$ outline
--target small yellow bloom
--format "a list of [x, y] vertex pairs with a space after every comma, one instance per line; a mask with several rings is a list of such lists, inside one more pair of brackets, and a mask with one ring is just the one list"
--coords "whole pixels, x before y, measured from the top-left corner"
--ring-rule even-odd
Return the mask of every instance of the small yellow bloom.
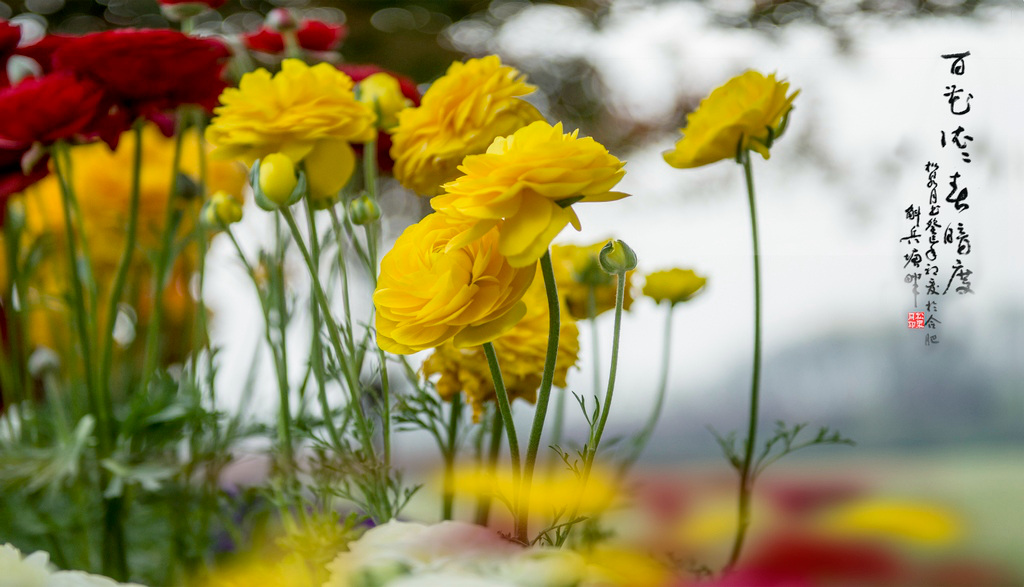
[[668, 270], [658, 271], [647, 275], [643, 289], [643, 294], [653, 299], [658, 303], [667, 300], [672, 304], [688, 301], [701, 291], [706, 283], [706, 278], [699, 276], [692, 270], [686, 269], [675, 268]]
[[485, 154], [468, 156], [459, 168], [464, 175], [444, 185], [446, 193], [431, 199], [431, 206], [439, 212], [471, 221], [470, 228], [450, 243], [449, 248], [459, 248], [501, 223], [499, 250], [513, 266], [522, 267], [540, 259], [554, 238], [570, 222], [578, 231], [581, 225], [571, 205], [575, 201], [596, 202], [618, 200], [628, 194], [610, 191], [624, 175], [623, 163], [590, 137], [577, 138], [578, 130], [564, 135], [561, 123], [552, 126], [541, 120], [519, 130], [510, 136], [496, 138]]
[[[590, 317], [589, 304], [590, 288], [594, 289], [595, 304], [594, 317], [615, 307], [616, 285], [615, 277], [603, 271], [599, 262], [599, 253], [608, 241], [604, 240], [593, 244], [584, 246], [572, 245], [555, 245], [551, 247], [552, 262], [559, 294], [565, 302], [569, 313], [574, 319], [581, 320]], [[632, 281], [635, 271], [628, 271], [626, 275], [626, 288], [624, 294], [624, 310], [629, 310], [633, 301], [632, 289], [633, 285]]]
[[736, 157], [739, 152], [751, 149], [768, 159], [771, 143], [781, 132], [798, 91], [786, 96], [790, 83], [776, 80], [774, 73], [767, 76], [751, 70], [733, 78], [712, 92], [696, 109], [688, 115], [682, 138], [677, 142], [674, 149], [664, 152], [666, 163], [677, 168], [693, 168]]
[[392, 136], [393, 144], [390, 153], [395, 162], [393, 174], [405, 187], [421, 195], [432, 196], [442, 192], [442, 185], [458, 176], [458, 166], [467, 155], [483, 153], [496, 137], [506, 136], [520, 128], [543, 118], [536, 108], [520, 98], [535, 90], [515, 68], [502, 65], [497, 55], [451, 64], [445, 75], [434, 82], [424, 95], [419, 107], [402, 110], [398, 115], [398, 125]]
[[[516, 325], [492, 342], [502, 368], [503, 380], [510, 399], [521, 398], [531, 403], [536, 402], [536, 393], [540, 386], [546, 356], [549, 319], [546, 291], [538, 267], [538, 273], [522, 300], [526, 306], [526, 314]], [[436, 348], [424, 362], [422, 368], [424, 376], [441, 375], [434, 386], [444, 399], [449, 400], [463, 391], [473, 409], [474, 422], [478, 421], [484, 410], [484, 403], [497, 399], [487, 360], [482, 347], [456, 348], [451, 342]], [[579, 349], [579, 332], [574, 320], [567, 315], [563, 304], [553, 385], [565, 388], [568, 369], [576, 365]]]
[[240, 221], [242, 217], [242, 209], [241, 205], [237, 199], [222, 190], [213, 194], [202, 211], [202, 221], [208, 226], [216, 228], [229, 225]]
[[287, 204], [293, 193], [298, 183], [298, 179], [293, 162], [288, 156], [280, 153], [273, 153], [260, 160], [258, 182], [260, 191], [272, 202], [280, 206]]
[[450, 340], [457, 346], [479, 345], [492, 340], [516, 324], [527, 310], [521, 300], [534, 278], [535, 265], [515, 269], [498, 251], [498, 230], [492, 230], [470, 245], [457, 250], [447, 251], [449, 241], [466, 229], [466, 225], [441, 214], [431, 214], [405, 230], [382, 260], [380, 277], [373, 298], [377, 311], [376, 320], [377, 342], [383, 350], [399, 354], [407, 354], [439, 346]]
[[824, 529], [839, 535], [893, 539], [923, 546], [942, 546], [954, 542], [961, 534], [960, 520], [950, 511], [933, 506], [890, 499], [869, 499], [845, 505], [825, 516], [821, 523]]
[[220, 98], [221, 105], [215, 109], [215, 116], [206, 132], [206, 139], [215, 146], [214, 157], [225, 159], [240, 159], [250, 166], [255, 161], [273, 153], [281, 153], [296, 163], [303, 162], [312, 194], [319, 196], [329, 196], [341, 189], [351, 176], [355, 163], [355, 155], [350, 143], [371, 141], [376, 135], [374, 111], [354, 98], [352, 78], [330, 65], [323, 63], [310, 67], [298, 59], [285, 59], [280, 72], [273, 76], [263, 68], [243, 75], [238, 88], [225, 89]]
[[377, 113], [379, 118], [378, 123], [380, 128], [389, 131], [398, 124], [398, 113], [412, 105], [412, 101], [403, 95], [398, 80], [386, 73], [381, 72], [369, 75], [358, 83], [359, 101], [366, 105]]

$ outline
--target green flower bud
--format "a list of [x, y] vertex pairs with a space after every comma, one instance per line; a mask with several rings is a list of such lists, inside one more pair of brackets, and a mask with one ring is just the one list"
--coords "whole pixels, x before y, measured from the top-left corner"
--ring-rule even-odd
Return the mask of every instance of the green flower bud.
[[607, 243], [602, 249], [599, 255], [600, 264], [607, 273], [614, 274], [623, 274], [635, 268], [637, 264], [637, 257], [635, 253], [626, 243], [621, 240], [616, 239]]
[[377, 203], [367, 195], [364, 195], [350, 202], [348, 208], [349, 219], [356, 225], [365, 225], [377, 221], [381, 216], [381, 211]]
[[305, 173], [297, 172], [291, 159], [280, 153], [273, 153], [255, 162], [250, 172], [250, 181], [253, 187], [256, 204], [265, 210], [273, 211], [285, 206], [289, 206], [299, 201], [307, 190], [307, 183]]
[[242, 216], [242, 208], [239, 202], [224, 191], [218, 191], [210, 197], [209, 201], [205, 205], [201, 213], [201, 220], [206, 227], [213, 228], [222, 228], [241, 220]]

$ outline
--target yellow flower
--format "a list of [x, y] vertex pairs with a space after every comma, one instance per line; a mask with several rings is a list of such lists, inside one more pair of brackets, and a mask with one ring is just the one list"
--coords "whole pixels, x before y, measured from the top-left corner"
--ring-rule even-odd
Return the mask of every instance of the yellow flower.
[[766, 76], [751, 70], [731, 79], [704, 99], [696, 110], [688, 115], [682, 138], [677, 142], [674, 149], [664, 152], [666, 163], [677, 168], [693, 168], [736, 157], [739, 152], [751, 149], [768, 159], [771, 142], [781, 134], [798, 90], [787, 96], [789, 82], [777, 81], [774, 74]]
[[208, 201], [202, 212], [202, 220], [207, 227], [220, 228], [240, 221], [242, 217], [242, 208], [240, 203], [235, 198], [223, 191], [219, 191], [210, 196]]
[[376, 137], [375, 115], [371, 109], [356, 100], [351, 78], [331, 65], [323, 63], [311, 67], [296, 59], [285, 59], [280, 72], [273, 76], [264, 69], [245, 74], [240, 81], [239, 87], [226, 89], [220, 96], [221, 105], [215, 109], [215, 116], [206, 132], [206, 139], [216, 147], [212, 155], [222, 159], [240, 159], [250, 166], [256, 160], [274, 153], [282, 153], [295, 163], [303, 162], [312, 194], [319, 196], [331, 195], [340, 190], [351, 176], [355, 163], [355, 155], [350, 143], [368, 141]]
[[383, 350], [399, 354], [407, 354], [436, 347], [450, 340], [457, 346], [479, 345], [494, 339], [521, 319], [526, 310], [520, 300], [534, 278], [535, 266], [515, 268], [497, 251], [498, 230], [492, 230], [467, 247], [448, 252], [446, 248], [450, 240], [465, 229], [465, 225], [441, 214], [431, 214], [405, 230], [382, 261], [380, 277], [373, 298], [377, 311], [376, 320], [377, 342]]
[[393, 144], [390, 153], [395, 162], [393, 174], [405, 187], [419, 194], [430, 196], [441, 193], [441, 185], [458, 176], [458, 166], [466, 156], [484, 152], [496, 137], [506, 136], [520, 128], [543, 118], [537, 109], [519, 97], [533, 92], [535, 87], [526, 83], [520, 72], [509, 66], [503, 66], [496, 55], [451, 64], [445, 75], [434, 82], [424, 95], [419, 107], [406, 109], [398, 114], [398, 125], [392, 136]]
[[280, 153], [272, 153], [260, 160], [258, 182], [260, 190], [267, 199], [278, 205], [286, 205], [294, 192], [298, 182], [293, 162], [288, 156]]
[[[533, 479], [528, 508], [531, 512], [540, 515], [550, 515], [560, 511], [564, 515], [578, 504], [580, 514], [597, 513], [605, 510], [618, 499], [621, 494], [613, 472], [595, 466], [585, 488], [581, 488], [581, 480], [564, 467], [550, 475], [538, 475]], [[515, 492], [514, 476], [510, 467], [502, 465], [492, 472], [479, 467], [466, 465], [456, 468], [454, 472], [454, 489], [459, 496], [484, 496], [503, 497], [510, 501]]]
[[[554, 245], [551, 250], [553, 268], [559, 294], [565, 302], [569, 313], [573, 318], [580, 320], [589, 318], [589, 298], [591, 286], [594, 290], [595, 302], [595, 316], [615, 308], [616, 284], [615, 277], [603, 271], [599, 262], [599, 253], [608, 241], [604, 240], [587, 246], [567, 245]], [[626, 288], [624, 294], [624, 309], [628, 310], [633, 302], [632, 289], [632, 282], [635, 271], [628, 271], [626, 275]]]
[[379, 118], [378, 124], [381, 128], [389, 131], [398, 124], [398, 113], [412, 105], [412, 101], [403, 95], [398, 80], [386, 73], [381, 72], [370, 75], [358, 83], [359, 101], [367, 106], [378, 114]]
[[431, 199], [431, 206], [438, 212], [473, 221], [469, 229], [449, 244], [450, 249], [462, 246], [501, 223], [499, 250], [513, 266], [522, 267], [541, 258], [556, 235], [570, 222], [578, 231], [581, 224], [570, 204], [577, 201], [597, 202], [621, 199], [628, 194], [610, 191], [624, 175], [623, 163], [590, 137], [577, 138], [578, 131], [563, 135], [561, 122], [552, 126], [541, 120], [519, 130], [510, 136], [496, 138], [485, 154], [468, 156], [459, 168], [464, 175], [444, 185], [446, 193]]
[[[540, 386], [546, 356], [549, 319], [546, 291], [538, 267], [538, 274], [522, 299], [526, 306], [526, 314], [516, 325], [492, 341], [502, 369], [503, 378], [510, 400], [521, 398], [531, 403], [536, 402], [536, 393]], [[484, 402], [495, 400], [496, 396], [488, 364], [482, 347], [457, 348], [450, 342], [435, 349], [423, 364], [422, 371], [425, 377], [440, 375], [434, 386], [444, 399], [450, 400], [460, 392], [465, 392], [468, 402], [472, 406], [474, 421], [478, 421], [484, 410]], [[567, 316], [563, 305], [554, 378], [554, 385], [565, 388], [568, 369], [576, 364], [579, 350], [579, 332], [574, 320]]]
[[643, 294], [654, 299], [658, 304], [667, 299], [672, 304], [688, 301], [701, 291], [706, 283], [706, 278], [699, 276], [692, 270], [685, 270], [678, 268], [668, 270], [658, 271], [647, 275], [643, 289]]
[[[73, 184], [80, 211], [85, 241], [92, 260], [101, 299], [105, 297], [125, 245], [125, 228], [129, 211], [135, 141], [134, 132], [122, 134], [117, 150], [112, 153], [103, 142], [71, 147]], [[64, 305], [52, 303], [65, 295], [67, 268], [62, 196], [56, 177], [52, 174], [20, 195], [25, 211], [27, 244], [39, 241], [45, 245], [42, 263], [30, 278], [32, 334], [36, 344], [56, 345], [66, 337], [67, 318]], [[128, 291], [137, 292], [138, 300], [128, 300], [135, 306], [140, 324], [146, 324], [152, 301], [150, 264], [146, 257], [159, 250], [169, 199], [175, 147], [175, 140], [164, 137], [154, 124], [143, 128], [137, 251], [129, 273]], [[197, 260], [195, 246], [189, 246], [178, 258], [173, 268], [163, 298], [166, 329], [180, 339], [180, 349], [170, 340], [167, 346], [172, 352], [184, 352], [191, 341], [187, 329], [194, 306], [188, 286]], [[221, 192], [239, 206], [247, 180], [244, 169], [235, 162], [209, 161], [207, 168], [207, 188], [215, 192]], [[199, 175], [199, 136], [190, 129], [182, 138], [180, 172], [196, 181]], [[174, 201], [187, 209], [175, 238], [181, 239], [193, 229], [192, 221], [203, 201], [178, 199]]]
[[896, 539], [907, 543], [928, 546], [948, 545], [958, 539], [962, 531], [959, 519], [950, 511], [933, 506], [896, 500], [875, 498], [844, 505], [824, 517], [821, 522], [824, 529], [839, 535], [849, 536]]

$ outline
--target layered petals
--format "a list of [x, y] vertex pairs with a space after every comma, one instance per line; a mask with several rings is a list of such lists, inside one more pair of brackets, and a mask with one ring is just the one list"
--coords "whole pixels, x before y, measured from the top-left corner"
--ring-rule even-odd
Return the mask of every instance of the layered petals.
[[515, 68], [502, 65], [497, 55], [452, 64], [445, 75], [433, 83], [424, 95], [420, 107], [402, 110], [398, 117], [398, 126], [393, 133], [391, 155], [395, 162], [394, 176], [407, 188], [421, 195], [432, 196], [442, 192], [441, 185], [459, 176], [458, 166], [467, 155], [483, 153], [496, 137], [502, 137], [543, 118], [537, 108], [520, 98], [535, 90]]
[[[471, 222], [469, 231], [478, 223], [491, 224], [503, 219], [499, 249], [515, 267], [525, 266], [539, 259], [557, 234], [569, 223], [579, 229], [579, 221], [571, 207], [574, 202], [608, 201], [623, 198], [628, 194], [610, 191], [624, 175], [623, 163], [590, 137], [578, 138], [578, 131], [563, 135], [561, 123], [553, 126], [539, 120], [507, 137], [497, 137], [484, 154], [467, 157], [459, 168], [464, 175], [444, 185], [445, 193], [432, 199], [430, 204], [436, 211]], [[457, 246], [469, 240], [464, 235], [455, 241]]]
[[738, 153], [752, 149], [768, 159], [771, 142], [780, 135], [798, 90], [787, 96], [789, 82], [776, 80], [775, 74], [766, 75], [750, 70], [730, 80], [715, 90], [701, 102], [697, 109], [687, 116], [687, 126], [681, 130], [683, 137], [676, 143], [675, 148], [664, 153], [665, 162], [676, 168], [693, 168], [736, 157]]
[[405, 230], [381, 263], [381, 273], [373, 299], [377, 309], [376, 322], [378, 345], [386, 351], [404, 355], [436, 347], [461, 335], [459, 342], [478, 344], [492, 340], [514, 325], [523, 310], [516, 307], [534, 278], [535, 267], [515, 268], [497, 251], [498, 230], [492, 230], [468, 246], [452, 251], [446, 251], [448, 241], [466, 228], [462, 223], [440, 214], [432, 214]]

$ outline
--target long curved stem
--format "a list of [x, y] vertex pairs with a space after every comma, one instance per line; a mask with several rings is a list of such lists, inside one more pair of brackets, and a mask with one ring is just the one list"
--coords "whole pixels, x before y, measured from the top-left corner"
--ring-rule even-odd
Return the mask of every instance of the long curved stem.
[[761, 299], [759, 246], [755, 202], [755, 197], [751, 163], [749, 152], [744, 152], [742, 158], [750, 212], [753, 249], [755, 313], [753, 362], [749, 419], [744, 458], [740, 472], [740, 479], [737, 532], [728, 563], [724, 570], [730, 570], [739, 559], [750, 522], [750, 503], [754, 479], [753, 464], [757, 430], [759, 403], [759, 387], [761, 356]]
[[502, 422], [506, 431], [509, 444], [513, 483], [512, 512], [518, 523], [518, 518], [523, 508], [519, 507], [521, 493], [520, 489], [521, 473], [520, 467], [521, 463], [519, 445], [512, 415], [510, 401], [504, 383], [497, 357], [492, 343], [488, 342], [483, 345], [494, 385]]
[[583, 496], [593, 468], [597, 453], [610, 411], [617, 371], [622, 313], [624, 303], [625, 277], [625, 271], [617, 274], [617, 283], [612, 352], [607, 390], [603, 401], [600, 405], [600, 418], [595, 428], [592, 423], [591, 433], [585, 452], [584, 467], [580, 484], [579, 495], [571, 513], [567, 520], [564, 533], [560, 534], [556, 542], [556, 546], [562, 546], [568, 538], [580, 508]]
[[546, 250], [540, 261], [547, 297], [549, 317], [548, 343], [545, 360], [545, 365], [537, 398], [535, 414], [531, 431], [522, 481], [520, 509], [516, 530], [516, 538], [523, 543], [529, 543], [528, 536], [529, 505], [532, 479], [548, 407], [556, 363], [560, 329], [560, 309], [550, 252]]
[[655, 403], [646, 423], [637, 437], [633, 450], [621, 464], [618, 475], [620, 481], [622, 480], [641, 455], [654, 431], [663, 409], [667, 386], [671, 355], [670, 350], [672, 335], [672, 329], [674, 304], [669, 304], [666, 316], [666, 322], [664, 330], [662, 362]]
[[[502, 416], [496, 409], [492, 417], [488, 451], [486, 464], [488, 476], [492, 478], [496, 474], [497, 462], [500, 454], [502, 425]], [[475, 524], [482, 526], [486, 526], [488, 522], [491, 503], [492, 499], [490, 495], [478, 495], [475, 518]]]

